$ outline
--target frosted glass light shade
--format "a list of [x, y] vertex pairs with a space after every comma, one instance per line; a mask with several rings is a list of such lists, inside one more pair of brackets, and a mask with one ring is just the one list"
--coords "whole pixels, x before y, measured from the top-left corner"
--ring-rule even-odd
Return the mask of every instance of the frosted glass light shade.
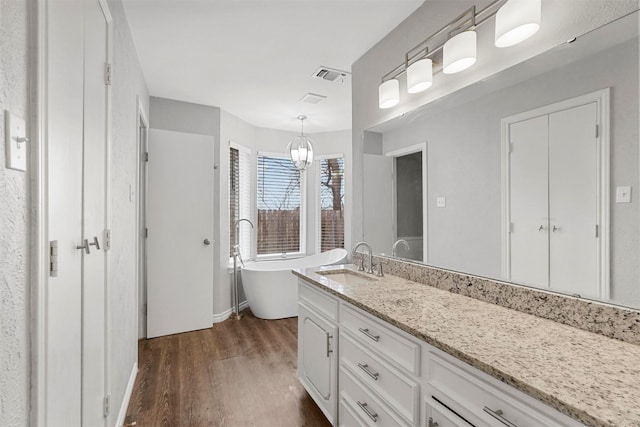
[[432, 60], [428, 58], [424, 58], [413, 63], [407, 69], [407, 91], [412, 94], [424, 91], [433, 85], [433, 69]]
[[300, 135], [289, 142], [287, 149], [290, 159], [298, 170], [304, 170], [312, 164], [313, 160], [313, 147], [310, 139], [303, 135]]
[[477, 48], [477, 35], [475, 31], [465, 31], [454, 36], [445, 43], [443, 51], [443, 72], [446, 74], [453, 74], [464, 70], [470, 67], [476, 62]]
[[399, 81], [396, 79], [390, 79], [380, 84], [379, 89], [379, 108], [384, 109], [391, 108], [399, 103]]
[[541, 0], [510, 0], [499, 9], [496, 15], [495, 30], [495, 46], [501, 48], [515, 45], [525, 40], [535, 34], [540, 29], [541, 15]]

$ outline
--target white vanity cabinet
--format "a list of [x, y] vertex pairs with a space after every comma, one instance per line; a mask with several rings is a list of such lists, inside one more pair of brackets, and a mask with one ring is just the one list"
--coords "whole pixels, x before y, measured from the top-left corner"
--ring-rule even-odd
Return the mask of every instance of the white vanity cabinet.
[[337, 353], [336, 349], [337, 337], [337, 313], [338, 303], [337, 299], [300, 281], [299, 286], [298, 321], [298, 378], [330, 422], [335, 426], [337, 418]]
[[320, 289], [301, 280], [299, 284], [299, 310], [298, 375], [302, 383], [332, 424], [346, 427], [379, 426], [467, 427], [471, 425], [478, 427], [578, 427], [582, 424], [529, 396], [382, 320]]

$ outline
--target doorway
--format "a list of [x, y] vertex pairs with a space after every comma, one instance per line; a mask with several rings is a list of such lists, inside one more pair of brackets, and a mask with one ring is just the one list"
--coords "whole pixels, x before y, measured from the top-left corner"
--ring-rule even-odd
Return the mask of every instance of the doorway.
[[137, 264], [138, 290], [138, 338], [142, 339], [147, 337], [147, 227], [147, 183], [148, 173], [147, 169], [148, 159], [148, 135], [149, 123], [143, 106], [139, 97], [137, 97], [137, 121], [138, 125], [137, 134], [137, 203], [137, 225], [136, 236], [138, 260]]

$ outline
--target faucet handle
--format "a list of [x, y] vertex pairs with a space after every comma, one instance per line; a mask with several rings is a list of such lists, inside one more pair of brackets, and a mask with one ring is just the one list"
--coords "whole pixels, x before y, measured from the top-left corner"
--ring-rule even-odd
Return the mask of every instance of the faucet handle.
[[383, 271], [383, 267], [382, 262], [379, 262], [376, 267], [376, 276], [379, 277], [384, 277]]
[[357, 270], [360, 271], [365, 271], [364, 264], [364, 259], [362, 256], [358, 261], [358, 266]]

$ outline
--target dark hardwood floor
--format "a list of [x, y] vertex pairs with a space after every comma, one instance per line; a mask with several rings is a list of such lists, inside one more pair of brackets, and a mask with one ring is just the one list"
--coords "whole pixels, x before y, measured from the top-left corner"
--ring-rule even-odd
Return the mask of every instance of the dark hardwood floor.
[[255, 317], [247, 309], [240, 321], [230, 319], [214, 325], [211, 329], [139, 341], [139, 369], [124, 425], [149, 426], [228, 426], [233, 427], [258, 426], [289, 427], [313, 426], [324, 427], [330, 425], [296, 377], [297, 355], [297, 318], [265, 321]]

